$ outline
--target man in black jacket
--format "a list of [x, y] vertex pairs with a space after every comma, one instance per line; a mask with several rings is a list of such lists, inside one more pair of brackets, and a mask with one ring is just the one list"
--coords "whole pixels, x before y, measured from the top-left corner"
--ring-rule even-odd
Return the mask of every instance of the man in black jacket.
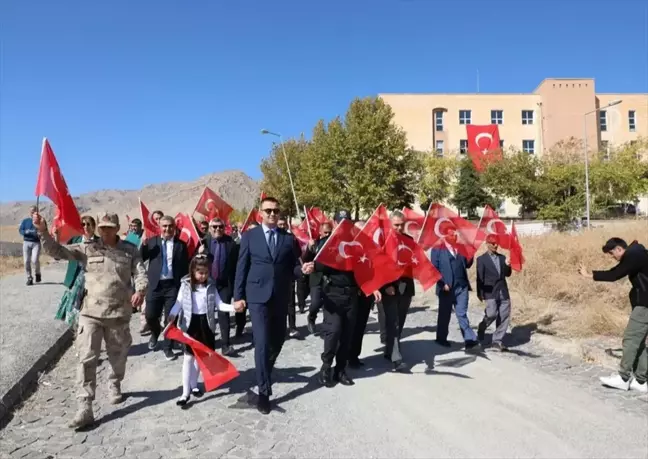
[[[145, 235], [140, 248], [142, 260], [149, 262], [148, 269], [148, 278], [149, 286], [146, 301], [146, 320], [151, 332], [148, 349], [155, 350], [161, 330], [160, 320], [164, 312], [164, 317], [168, 317], [169, 312], [175, 303], [182, 278], [188, 274], [189, 262], [188, 252], [186, 244], [175, 236], [175, 221], [173, 217], [163, 216], [159, 221], [162, 235], [147, 239]], [[177, 357], [172, 351], [172, 345], [170, 340], [165, 339], [163, 343], [163, 351], [167, 360], [173, 360]]]
[[503, 352], [509, 350], [502, 343], [510, 322], [511, 302], [506, 278], [510, 276], [512, 272], [510, 265], [505, 256], [497, 252], [499, 246], [497, 235], [490, 234], [486, 239], [487, 252], [477, 258], [477, 296], [480, 301], [486, 301], [485, 315], [478, 328], [478, 338], [482, 343], [485, 338], [485, 333], [487, 329], [493, 322], [497, 322], [497, 327], [492, 338], [492, 347]]
[[[309, 282], [311, 302], [309, 308], [307, 323], [309, 333], [316, 334], [316, 329], [315, 322], [322, 303], [322, 295], [321, 291], [323, 274], [320, 272], [314, 272], [308, 276]], [[332, 225], [327, 222], [320, 225], [320, 234], [317, 240], [310, 241], [307, 249], [303, 257], [303, 261], [308, 262], [312, 261], [325, 242], [332, 232]]]
[[585, 278], [591, 278], [595, 281], [612, 282], [619, 280], [627, 276], [632, 286], [629, 294], [632, 311], [623, 338], [623, 352], [619, 372], [607, 377], [600, 378], [603, 385], [623, 390], [631, 389], [643, 393], [648, 393], [648, 353], [646, 349], [646, 340], [648, 336], [648, 252], [644, 246], [635, 241], [629, 245], [621, 238], [610, 238], [602, 248], [603, 252], [615, 259], [619, 263], [608, 271], [594, 271], [590, 274], [582, 263], [579, 270]]
[[[358, 292], [359, 288], [352, 271], [342, 271], [326, 266], [316, 261], [303, 263], [302, 270], [307, 275], [314, 271], [322, 273], [322, 297], [325, 327], [324, 350], [321, 356], [323, 363], [318, 376], [319, 383], [327, 387], [333, 387], [336, 382], [346, 386], [355, 384], [346, 373], [346, 369], [349, 352], [357, 311]], [[344, 219], [350, 219], [350, 212], [342, 210], [338, 212], [335, 219], [338, 223]], [[334, 371], [332, 367], [334, 359], [336, 364]]]
[[[216, 218], [209, 221], [208, 232], [198, 253], [207, 255], [211, 263], [211, 277], [215, 280], [220, 299], [226, 303], [231, 303], [233, 293], [239, 249], [238, 245], [229, 235], [225, 234], [225, 224], [223, 220]], [[222, 354], [226, 356], [232, 356], [234, 351], [230, 343], [230, 313], [218, 311], [218, 320], [221, 337]], [[245, 327], [246, 319], [245, 312], [235, 312], [236, 336], [241, 336]]]
[[[392, 362], [393, 370], [397, 372], [405, 373], [409, 371], [408, 367], [403, 361], [401, 351], [400, 341], [406, 318], [415, 292], [415, 288], [413, 279], [408, 277], [402, 277], [396, 281], [381, 288], [385, 325], [386, 337], [384, 357]], [[405, 237], [411, 237], [403, 233], [404, 227], [404, 216], [400, 211], [396, 211], [392, 214], [391, 221], [394, 230], [404, 234]]]

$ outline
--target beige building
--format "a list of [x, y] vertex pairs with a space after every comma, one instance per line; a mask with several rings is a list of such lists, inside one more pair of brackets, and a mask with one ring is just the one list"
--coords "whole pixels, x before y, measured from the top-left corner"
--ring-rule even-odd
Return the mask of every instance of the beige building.
[[[498, 123], [501, 142], [504, 149], [512, 147], [540, 155], [559, 141], [574, 138], [582, 141], [587, 133], [588, 148], [604, 150], [606, 147], [634, 141], [643, 136], [648, 136], [648, 94], [596, 94], [594, 79], [558, 79], [552, 78], [543, 80], [531, 94], [380, 94], [381, 98], [392, 107], [395, 116], [394, 121], [404, 129], [413, 148], [421, 151], [454, 152], [465, 152], [467, 138], [465, 124], [489, 125]], [[595, 112], [596, 109], [620, 99], [620, 104]]]
[[[641, 137], [648, 137], [648, 94], [596, 94], [594, 78], [573, 79], [547, 78], [532, 93], [516, 94], [382, 94], [378, 95], [393, 109], [395, 123], [401, 126], [407, 134], [409, 145], [419, 151], [435, 151], [439, 154], [465, 153], [467, 146], [466, 124], [486, 125], [498, 124], [501, 148], [515, 148], [533, 154], [540, 155], [558, 142], [573, 138], [580, 142], [586, 137], [589, 150], [605, 151], [613, 146], [635, 141]], [[501, 210], [507, 215], [517, 215], [517, 207], [508, 201]], [[641, 209], [644, 213], [648, 205], [648, 200], [642, 198]], [[621, 100], [619, 104], [603, 109], [608, 103]]]

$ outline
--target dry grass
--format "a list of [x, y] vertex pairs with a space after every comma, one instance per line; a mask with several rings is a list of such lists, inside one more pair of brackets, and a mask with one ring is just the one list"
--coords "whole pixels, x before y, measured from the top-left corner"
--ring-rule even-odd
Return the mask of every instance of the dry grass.
[[18, 272], [22, 272], [24, 268], [23, 261], [22, 257], [12, 256], [0, 256], [0, 277], [10, 274], [14, 274]]
[[645, 242], [648, 234], [648, 220], [612, 223], [578, 234], [553, 233], [541, 236], [522, 238], [526, 262], [522, 273], [514, 273], [509, 281], [513, 299], [513, 321], [515, 325], [537, 324], [539, 330], [549, 332], [561, 337], [582, 338], [593, 336], [620, 336], [626, 324], [630, 309], [628, 298], [630, 283], [626, 280], [613, 283], [602, 283], [583, 278], [577, 271], [580, 262], [584, 263], [590, 271], [594, 269], [602, 270], [614, 266], [615, 262], [601, 252], [602, 245], [611, 237], [620, 237], [629, 242], [636, 240]]
[[18, 231], [18, 225], [12, 225], [10, 226], [6, 225], [4, 226], [0, 226], [0, 241], [13, 242], [21, 242], [23, 240]]

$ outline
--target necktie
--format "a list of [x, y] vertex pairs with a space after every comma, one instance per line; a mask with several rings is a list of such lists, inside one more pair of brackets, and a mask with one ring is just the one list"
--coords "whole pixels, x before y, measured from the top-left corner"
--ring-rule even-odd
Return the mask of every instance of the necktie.
[[217, 242], [215, 242], [214, 259], [212, 265], [212, 279], [217, 280], [219, 275], [220, 259], [220, 244]]
[[168, 269], [167, 252], [166, 241], [162, 240], [161, 248], [162, 252], [162, 276], [167, 276], [168, 274]]
[[270, 252], [272, 257], [276, 256], [275, 255], [275, 234], [273, 230], [270, 230], [269, 233], [269, 241], [268, 243]]

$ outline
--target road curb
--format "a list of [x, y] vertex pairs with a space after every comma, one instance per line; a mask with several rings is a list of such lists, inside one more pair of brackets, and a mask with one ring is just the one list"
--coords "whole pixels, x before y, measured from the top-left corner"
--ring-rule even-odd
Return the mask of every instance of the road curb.
[[27, 398], [25, 395], [30, 393], [38, 380], [40, 374], [45, 370], [67, 350], [73, 341], [73, 333], [70, 328], [66, 328], [49, 348], [25, 373], [20, 379], [1, 396], [0, 401], [0, 422], [4, 419], [6, 415], [10, 413], [14, 407]]

